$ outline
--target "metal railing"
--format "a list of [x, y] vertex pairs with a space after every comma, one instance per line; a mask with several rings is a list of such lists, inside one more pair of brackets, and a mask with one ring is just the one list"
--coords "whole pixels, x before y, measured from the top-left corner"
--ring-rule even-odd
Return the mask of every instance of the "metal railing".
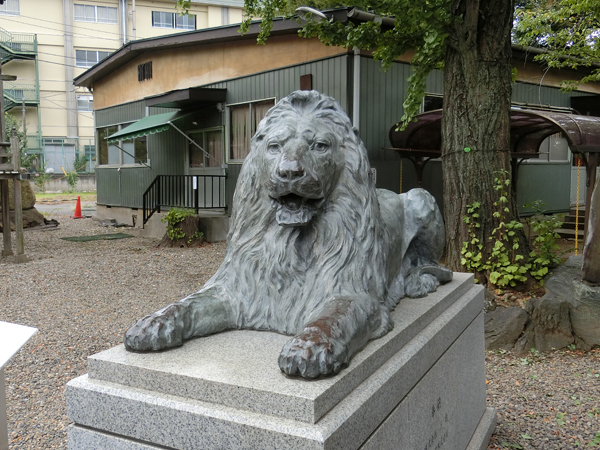
[[143, 195], [143, 224], [145, 225], [155, 212], [160, 213], [163, 207], [171, 208], [175, 207], [195, 210], [196, 214], [201, 209], [227, 209], [225, 185], [226, 175], [158, 175], [148, 188]]
[[4, 46], [8, 50], [14, 53], [22, 53], [35, 54], [37, 51], [37, 36], [34, 34], [16, 33], [12, 33], [0, 27], [0, 44]]
[[5, 82], [4, 87], [4, 95], [11, 98], [15, 102], [19, 103], [24, 100], [27, 103], [40, 103], [39, 94], [37, 91], [36, 85], [32, 84], [23, 84], [11, 82]]

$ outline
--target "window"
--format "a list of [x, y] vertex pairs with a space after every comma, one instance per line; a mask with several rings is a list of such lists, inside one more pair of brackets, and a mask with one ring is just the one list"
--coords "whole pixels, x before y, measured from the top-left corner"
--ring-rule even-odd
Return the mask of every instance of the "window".
[[230, 21], [229, 7], [221, 7], [221, 21], [222, 25], [227, 25], [231, 22]]
[[76, 50], [76, 67], [89, 68], [93, 66], [111, 54], [107, 51], [85, 50]]
[[[213, 130], [208, 130], [197, 133], [193, 133], [191, 136], [193, 140], [197, 145], [190, 143], [189, 148], [189, 154], [188, 163], [190, 168], [194, 168], [221, 167], [223, 160], [223, 139], [221, 129], [215, 129]], [[197, 146], [199, 145], [204, 151]]]
[[3, 15], [14, 15], [18, 16], [20, 15], [20, 11], [19, 0], [5, 0], [3, 4], [1, 5], [0, 6], [0, 14]]
[[147, 140], [145, 135], [141, 137], [109, 144], [106, 140], [107, 137], [126, 127], [131, 124], [125, 124], [117, 125], [97, 129], [98, 141], [97, 146], [98, 150], [97, 159], [99, 165], [129, 165], [147, 163]]
[[422, 112], [426, 112], [439, 109], [442, 109], [443, 105], [443, 96], [436, 94], [426, 94], [423, 100]]
[[248, 154], [250, 150], [250, 141], [255, 132], [259, 122], [263, 119], [267, 112], [275, 103], [275, 99], [269, 99], [248, 103], [229, 106], [230, 145], [229, 152], [229, 160], [238, 161], [242, 161]]
[[569, 148], [567, 140], [561, 133], [557, 133], [548, 137], [540, 144], [539, 151], [540, 153], [538, 161], [543, 162], [564, 162], [569, 161]]
[[196, 15], [180, 15], [177, 13], [154, 11], [152, 13], [152, 27], [191, 30], [196, 30]]
[[111, 7], [89, 5], [75, 4], [74, 7], [74, 20], [77, 21], [88, 22], [109, 23], [114, 24], [118, 23], [117, 14], [117, 8]]
[[141, 82], [147, 80], [152, 79], [152, 61], [151, 61], [138, 65], [138, 81]]
[[78, 111], [93, 111], [93, 96], [89, 95], [77, 95], [77, 107]]
[[86, 172], [93, 172], [95, 167], [96, 155], [96, 150], [94, 145], [84, 145], [84, 154], [87, 162], [86, 167]]

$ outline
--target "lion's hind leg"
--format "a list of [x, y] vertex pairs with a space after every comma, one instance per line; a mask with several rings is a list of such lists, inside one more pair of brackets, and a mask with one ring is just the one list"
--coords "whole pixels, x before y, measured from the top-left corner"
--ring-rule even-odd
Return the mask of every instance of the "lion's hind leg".
[[437, 264], [431, 264], [418, 267], [408, 274], [408, 275], [405, 279], [405, 292], [408, 297], [415, 298], [423, 297], [430, 293], [435, 291], [439, 285], [451, 281], [454, 273], [449, 269]]
[[233, 328], [235, 323], [232, 309], [229, 303], [209, 294], [200, 292], [183, 299], [139, 320], [127, 330], [124, 336], [124, 344], [128, 350], [141, 352], [146, 351], [156, 351], [181, 346], [183, 342], [193, 337], [210, 335], [222, 331]]

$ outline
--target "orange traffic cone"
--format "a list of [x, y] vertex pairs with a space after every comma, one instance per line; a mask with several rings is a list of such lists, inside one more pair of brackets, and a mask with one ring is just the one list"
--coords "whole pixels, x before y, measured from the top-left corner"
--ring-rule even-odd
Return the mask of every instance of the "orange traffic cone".
[[81, 209], [80, 196], [78, 196], [74, 214], [72, 217], [74, 219], [79, 219], [84, 218], [81, 213]]

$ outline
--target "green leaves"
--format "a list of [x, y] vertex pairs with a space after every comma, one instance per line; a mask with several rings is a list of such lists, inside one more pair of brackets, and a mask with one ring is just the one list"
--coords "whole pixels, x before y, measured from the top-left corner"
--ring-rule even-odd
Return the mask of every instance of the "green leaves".
[[[515, 11], [515, 25], [513, 31], [513, 41], [521, 45], [541, 48], [544, 52], [535, 56], [536, 60], [545, 62], [549, 67], [577, 69], [579, 67], [589, 67], [600, 59], [600, 48], [598, 40], [598, 30], [600, 26], [600, 3], [596, 0], [530, 0], [520, 2]], [[594, 69], [591, 74], [578, 81], [564, 82], [563, 89], [575, 89], [579, 84], [589, 81], [597, 80], [600, 75], [600, 69]]]
[[[425, 79], [432, 70], [442, 68], [446, 46], [447, 31], [452, 21], [457, 19], [450, 12], [451, 0], [428, 0], [424, 2], [382, 0], [368, 1], [358, 0], [345, 5], [371, 12], [382, 17], [395, 17], [393, 29], [376, 21], [369, 21], [357, 23], [349, 21], [345, 23], [333, 21], [309, 19], [300, 31], [300, 36], [308, 38], [316, 37], [326, 45], [338, 46], [346, 48], [356, 47], [371, 51], [374, 59], [379, 60], [386, 71], [395, 59], [410, 51], [414, 52], [408, 90], [403, 104], [404, 110], [400, 125], [405, 128], [419, 111], [425, 92]], [[245, 15], [240, 29], [241, 33], [247, 33], [253, 19], [261, 18], [260, 32], [257, 38], [258, 43], [264, 44], [271, 33], [273, 20], [278, 17], [294, 17], [297, 6], [308, 6], [321, 10], [343, 6], [345, 4], [334, 0], [245, 0]], [[178, 0], [179, 5], [187, 2]]]
[[182, 222], [188, 217], [195, 215], [194, 211], [190, 209], [173, 208], [166, 214], [161, 218], [161, 222], [167, 223], [167, 234], [169, 238], [173, 241], [185, 238], [186, 233], [177, 225]]

